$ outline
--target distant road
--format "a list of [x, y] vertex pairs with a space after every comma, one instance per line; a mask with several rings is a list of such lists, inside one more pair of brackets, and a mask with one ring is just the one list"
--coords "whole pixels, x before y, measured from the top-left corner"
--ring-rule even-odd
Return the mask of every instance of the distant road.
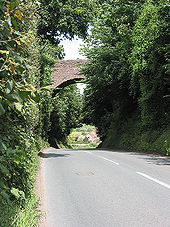
[[44, 175], [45, 187], [45, 199], [47, 218], [47, 227], [145, 227], [149, 226], [158, 227], [170, 227], [170, 159], [153, 155], [149, 155], [129, 152], [124, 152], [101, 150], [65, 150], [47, 149], [42, 156], [42, 163]]

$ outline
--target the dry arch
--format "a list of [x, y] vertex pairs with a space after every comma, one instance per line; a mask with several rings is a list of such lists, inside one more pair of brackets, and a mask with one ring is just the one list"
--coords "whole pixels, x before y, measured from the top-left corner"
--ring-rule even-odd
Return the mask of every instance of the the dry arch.
[[80, 68], [83, 63], [87, 62], [87, 60], [79, 59], [75, 60], [57, 60], [56, 63], [56, 67], [54, 68], [53, 69], [52, 77], [54, 82], [52, 86], [56, 88], [64, 88], [64, 87], [74, 83], [78, 81], [83, 79], [84, 77], [84, 75], [81, 75], [80, 72]]

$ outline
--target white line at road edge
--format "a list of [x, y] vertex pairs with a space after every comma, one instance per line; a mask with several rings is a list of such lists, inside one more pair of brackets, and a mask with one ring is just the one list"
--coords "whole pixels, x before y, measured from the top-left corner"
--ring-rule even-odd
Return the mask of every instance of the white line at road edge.
[[135, 172], [138, 174], [144, 177], [157, 183], [169, 189], [170, 189], [170, 185], [165, 183], [161, 181], [151, 177], [145, 174], [140, 172]]
[[96, 156], [102, 158], [103, 159], [113, 163], [117, 165], [118, 165], [120, 164], [112, 160], [106, 158], [102, 156]]

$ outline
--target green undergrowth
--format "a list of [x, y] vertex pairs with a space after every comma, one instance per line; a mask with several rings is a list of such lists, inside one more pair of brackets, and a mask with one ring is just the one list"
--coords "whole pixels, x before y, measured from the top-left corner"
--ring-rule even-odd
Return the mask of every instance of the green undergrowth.
[[24, 201], [21, 201], [20, 204], [16, 204], [15, 202], [11, 202], [11, 204], [5, 205], [0, 216], [1, 220], [1, 222], [0, 226], [7, 227], [11, 226], [22, 227], [34, 227], [39, 225], [37, 224], [40, 216], [41, 216], [41, 212], [37, 210], [36, 211], [39, 199], [37, 198], [34, 191], [32, 191], [31, 196]]
[[136, 115], [124, 121], [115, 121], [111, 123], [110, 129], [109, 129], [106, 137], [102, 144], [101, 143], [100, 147], [107, 148], [115, 148], [128, 150], [135, 151], [157, 153], [164, 155], [170, 155], [170, 131], [169, 131], [167, 126], [165, 125], [157, 129], [147, 128], [144, 129], [141, 125], [140, 119], [138, 119]]
[[[30, 140], [30, 145], [26, 148], [21, 151], [21, 147], [19, 152], [20, 157], [15, 153], [13, 152], [17, 152], [10, 147], [6, 148], [6, 155], [4, 155], [4, 159], [3, 166], [1, 166], [1, 179], [0, 184], [1, 182], [0, 189], [1, 189], [0, 196], [1, 203], [0, 204], [0, 227], [7, 227], [11, 226], [22, 227], [33, 227], [38, 226], [38, 220], [41, 214], [37, 209], [39, 201], [35, 193], [35, 185], [36, 175], [38, 168], [39, 164], [38, 159], [38, 153], [40, 149], [49, 145], [45, 142], [39, 137], [36, 142], [32, 139], [32, 144]], [[12, 150], [12, 153], [8, 152]]]

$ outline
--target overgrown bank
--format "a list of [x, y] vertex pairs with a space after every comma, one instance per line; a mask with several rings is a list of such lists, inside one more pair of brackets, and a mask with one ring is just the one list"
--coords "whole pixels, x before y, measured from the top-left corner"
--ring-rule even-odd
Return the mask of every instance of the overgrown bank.
[[170, 142], [169, 140], [170, 136], [170, 132], [168, 124], [164, 127], [155, 130], [151, 129], [143, 130], [140, 120], [138, 119], [136, 113], [134, 116], [130, 117], [125, 121], [120, 122], [120, 118], [116, 121], [112, 121], [112, 122], [107, 133], [106, 137], [100, 146], [100, 147], [107, 148], [116, 148], [125, 150], [146, 152], [157, 153], [159, 153], [165, 155], [169, 155], [170, 153]]
[[115, 147], [123, 149], [158, 152], [164, 154], [169, 153], [170, 145], [169, 129], [170, 121], [169, 115], [170, 113], [170, 107], [169, 103], [170, 99], [169, 91], [170, 87], [169, 70], [169, 23], [168, 17], [169, 3], [162, 0], [156, 1], [147, 0], [141, 1], [113, 1], [115, 0], [98, 4], [96, 11], [96, 20], [92, 23], [91, 34], [86, 41], [86, 44], [82, 51], [90, 60], [86, 65], [83, 72], [86, 76], [86, 83], [84, 109], [85, 114], [84, 119], [86, 124], [91, 123], [97, 127], [100, 135], [103, 142], [101, 146], [106, 147]]
[[[85, 36], [87, 27], [87, 23], [91, 10], [89, 4], [82, 0], [77, 7], [72, 1], [53, 1], [49, 2], [41, 0], [41, 1], [14, 0], [10, 1], [5, 0], [0, 2], [0, 226], [6, 227], [13, 226], [25, 227], [37, 226], [37, 222], [39, 214], [36, 210], [37, 204], [37, 199], [34, 192], [35, 177], [38, 165], [38, 152], [44, 147], [50, 145], [48, 144], [51, 128], [51, 115], [55, 107], [51, 87], [52, 81], [51, 76], [52, 68], [55, 64], [55, 60], [63, 57], [63, 49], [59, 44], [59, 38], [61, 34], [71, 39], [75, 34]], [[86, 15], [83, 14], [86, 5], [88, 10]], [[67, 23], [71, 24], [67, 30]], [[51, 34], [51, 24], [53, 29]]]
[[1, 14], [0, 19], [1, 26], [0, 29], [1, 38], [0, 45], [0, 226], [6, 227], [13, 226], [36, 226], [39, 213], [34, 212], [38, 201], [34, 193], [34, 189], [35, 177], [38, 165], [38, 153], [43, 147], [48, 145], [47, 140], [43, 135], [43, 123], [39, 116], [43, 113], [38, 103], [46, 95], [45, 90], [41, 84], [44, 80], [40, 69], [44, 67], [41, 60], [41, 50], [40, 39], [37, 38], [37, 22], [39, 19], [38, 8], [38, 4], [33, 1], [19, 1], [0, 1], [0, 8]]

